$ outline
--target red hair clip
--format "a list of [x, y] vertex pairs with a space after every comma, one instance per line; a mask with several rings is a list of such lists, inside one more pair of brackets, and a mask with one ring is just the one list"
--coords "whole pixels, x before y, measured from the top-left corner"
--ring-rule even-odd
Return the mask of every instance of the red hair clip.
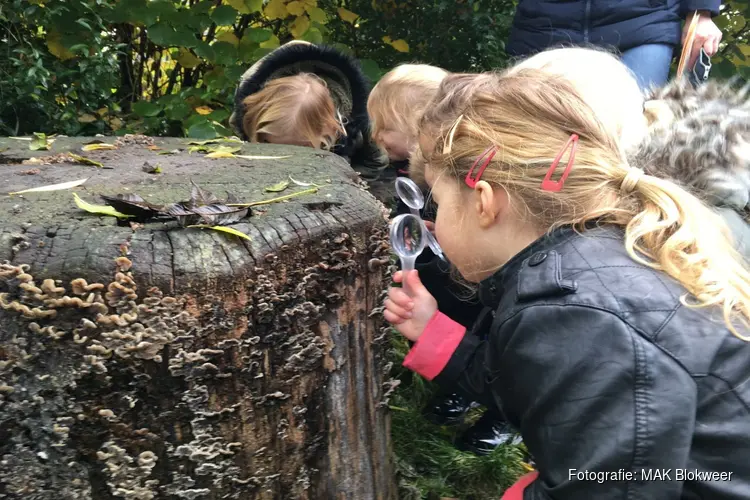
[[[541, 189], [550, 192], [560, 192], [565, 181], [569, 174], [574, 162], [576, 150], [579, 138], [578, 134], [572, 134], [566, 143], [555, 158], [541, 184]], [[572, 146], [567, 165], [565, 168], [559, 181], [552, 181], [551, 178], [565, 152], [572, 143]]]
[[[487, 167], [496, 153], [497, 153], [497, 147], [493, 144], [482, 153], [473, 164], [466, 176], [465, 181], [470, 188], [474, 188], [479, 181], [484, 171]], [[479, 162], [484, 159], [484, 161], [478, 169], [474, 178], [472, 178], [472, 173]]]

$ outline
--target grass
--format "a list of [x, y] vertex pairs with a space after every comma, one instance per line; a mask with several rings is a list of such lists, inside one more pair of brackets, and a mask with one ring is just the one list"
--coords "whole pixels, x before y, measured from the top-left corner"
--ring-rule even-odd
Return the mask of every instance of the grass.
[[392, 437], [395, 451], [400, 500], [433, 500], [448, 499], [471, 500], [497, 500], [516, 479], [529, 470], [523, 461], [524, 453], [523, 445], [508, 445], [499, 447], [490, 456], [482, 457], [453, 448], [453, 439], [469, 426], [482, 413], [474, 412], [463, 426], [449, 427], [436, 426], [424, 419], [421, 413], [424, 406], [437, 389], [433, 384], [401, 367], [402, 361], [409, 348], [408, 343], [398, 333], [392, 332], [390, 358], [394, 365], [392, 376], [401, 382], [389, 401], [392, 418]]

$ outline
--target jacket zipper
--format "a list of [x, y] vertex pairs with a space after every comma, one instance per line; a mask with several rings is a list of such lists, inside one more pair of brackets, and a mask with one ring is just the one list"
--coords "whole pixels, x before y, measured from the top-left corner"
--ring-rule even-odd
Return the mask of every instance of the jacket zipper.
[[584, 38], [584, 43], [589, 43], [589, 24], [590, 20], [591, 0], [586, 0], [585, 7], [585, 11], [584, 28], [583, 32]]

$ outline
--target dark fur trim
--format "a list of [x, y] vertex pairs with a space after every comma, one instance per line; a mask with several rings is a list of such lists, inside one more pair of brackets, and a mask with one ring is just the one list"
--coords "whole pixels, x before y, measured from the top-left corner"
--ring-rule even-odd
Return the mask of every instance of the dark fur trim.
[[[335, 67], [348, 79], [352, 94], [352, 112], [347, 118], [346, 128], [349, 136], [355, 137], [359, 131], [363, 134], [369, 134], [369, 120], [366, 107], [370, 89], [370, 85], [357, 60], [333, 47], [321, 45], [305, 44], [295, 44], [282, 46], [270, 53], [260, 64], [256, 71], [246, 79], [241, 81], [235, 95], [234, 112], [234, 121], [231, 125], [241, 132], [244, 113], [242, 102], [244, 98], [257, 92], [263, 88], [272, 74], [282, 67], [305, 61], [317, 61]], [[319, 76], [324, 74], [325, 70], [321, 68]], [[243, 139], [247, 140], [243, 133]]]

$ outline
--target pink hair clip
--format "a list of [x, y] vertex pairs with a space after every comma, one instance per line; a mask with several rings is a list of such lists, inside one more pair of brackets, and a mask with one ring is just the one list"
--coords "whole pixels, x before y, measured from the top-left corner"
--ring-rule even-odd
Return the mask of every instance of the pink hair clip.
[[[465, 179], [466, 184], [471, 188], [474, 188], [479, 181], [483, 173], [497, 152], [498, 148], [494, 144], [485, 150], [477, 159], [473, 164]], [[472, 178], [472, 173], [476, 167], [484, 158], [484, 161], [477, 170], [475, 177]]]
[[[572, 134], [566, 143], [555, 158], [541, 184], [541, 190], [552, 192], [557, 192], [561, 191], [565, 181], [567, 178], [574, 163], [575, 155], [579, 137], [577, 134]], [[552, 181], [551, 178], [561, 160], [563, 155], [570, 145], [572, 145], [567, 165], [565, 168], [559, 181]]]

